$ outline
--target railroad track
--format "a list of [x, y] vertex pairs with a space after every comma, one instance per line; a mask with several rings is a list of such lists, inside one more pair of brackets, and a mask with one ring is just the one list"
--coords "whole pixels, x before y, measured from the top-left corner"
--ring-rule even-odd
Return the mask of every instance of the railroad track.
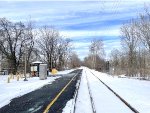
[[[72, 113], [72, 112], [75, 113], [76, 107], [76, 105], [78, 94], [79, 89], [81, 81], [81, 75], [80, 76], [80, 77], [77, 83], [76, 88], [74, 95], [73, 99], [74, 97], [74, 106], [72, 111], [69, 112]], [[80, 71], [79, 74], [83, 74], [82, 73], [82, 71]]]
[[[98, 80], [111, 92], [120, 100], [122, 101], [120, 102], [122, 102], [134, 113], [141, 113], [139, 111], [132, 106], [118, 94], [105, 83], [99, 78], [91, 71], [89, 70], [96, 79], [97, 77], [97, 81]], [[92, 108], [93, 113], [96, 113], [95, 104], [94, 103], [92, 94], [91, 89], [89, 83], [89, 81], [87, 75], [86, 76], [87, 82], [89, 91], [90, 97]]]
[[[87, 82], [88, 92], [90, 96], [90, 100], [92, 107], [92, 112], [95, 113], [96, 113], [96, 111], [94, 103], [92, 94], [90, 86], [88, 80], [87, 75], [86, 78]], [[77, 86], [74, 98], [75, 102], [74, 100], [74, 106], [73, 113], [76, 113], [76, 104], [78, 96], [78, 93], [81, 81], [81, 75], [80, 78], [78, 82], [78, 86]], [[70, 113], [72, 113], [71, 111]], [[82, 72], [83, 72], [83, 71], [82, 70]]]
[[89, 86], [89, 81], [87, 77], [87, 73], [86, 76], [86, 77], [88, 89], [90, 97], [90, 101], [92, 106], [92, 109], [93, 113], [97, 113], [96, 112], [94, 101], [92, 94], [90, 84]]

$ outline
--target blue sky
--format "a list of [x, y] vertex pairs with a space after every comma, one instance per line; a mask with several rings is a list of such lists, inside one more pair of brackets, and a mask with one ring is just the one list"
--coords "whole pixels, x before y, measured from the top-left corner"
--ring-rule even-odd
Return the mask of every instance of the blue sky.
[[146, 5], [150, 3], [150, 0], [96, 0], [98, 1], [90, 0], [65, 0], [67, 1], [61, 0], [53, 0], [55, 1], [49, 0], [44, 0], [46, 1], [38, 0], [6, 0], [4, 1], [0, 0], [0, 17], [5, 17], [11, 20], [12, 21], [27, 21], [31, 16], [31, 18], [35, 23], [37, 27], [40, 26], [48, 25], [50, 26], [54, 26], [60, 31], [61, 35], [62, 35], [73, 40], [73, 44], [75, 48], [75, 50], [81, 59], [88, 55], [88, 46], [90, 45], [92, 38], [101, 39], [104, 41], [104, 48], [106, 52], [107, 57], [108, 57], [110, 52], [113, 48], [117, 48], [119, 49], [121, 47], [120, 42], [120, 26], [124, 23], [125, 23], [132, 18], [136, 18], [137, 14], [143, 11], [144, 4]]

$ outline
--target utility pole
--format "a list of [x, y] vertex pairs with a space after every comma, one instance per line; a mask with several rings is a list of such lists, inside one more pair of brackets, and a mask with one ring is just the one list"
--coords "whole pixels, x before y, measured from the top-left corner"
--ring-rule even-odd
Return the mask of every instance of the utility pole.
[[27, 48], [25, 43], [25, 57], [24, 55], [25, 59], [25, 62], [24, 73], [25, 78], [24, 81], [28, 81], [26, 75], [26, 71], [27, 61], [26, 63], [27, 57], [27, 53], [26, 48]]
[[95, 57], [93, 52], [93, 69], [95, 69]]
[[53, 67], [52, 64], [52, 54], [51, 56], [51, 72]]

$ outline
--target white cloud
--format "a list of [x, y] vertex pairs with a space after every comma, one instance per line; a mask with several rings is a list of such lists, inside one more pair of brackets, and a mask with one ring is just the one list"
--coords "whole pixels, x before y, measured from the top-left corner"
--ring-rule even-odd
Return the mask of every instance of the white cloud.
[[[88, 57], [89, 51], [89, 47], [91, 43], [92, 42], [73, 42], [73, 44], [75, 48], [75, 51], [76, 49], [78, 56], [83, 60], [87, 55]], [[121, 47], [120, 40], [119, 39], [117, 40], [111, 40], [103, 41], [104, 45], [104, 49], [106, 54], [106, 59], [109, 59], [109, 56], [112, 50], [115, 49], [120, 49]]]
[[81, 37], [86, 36], [84, 37], [94, 36], [92, 37], [97, 36], [119, 36], [120, 34], [119, 29], [107, 29], [109, 30], [106, 29], [104, 30], [90, 31], [85, 30], [84, 32], [84, 30], [78, 31], [70, 31], [72, 30], [66, 31], [60, 31], [60, 34], [66, 37], [71, 38]]
[[[85, 57], [89, 55], [89, 47], [91, 43], [92, 42], [73, 42], [73, 44], [75, 48], [74, 50], [76, 51], [78, 55], [81, 60], [84, 60]], [[113, 49], [120, 49], [121, 47], [119, 38], [118, 40], [111, 40], [103, 41], [104, 43], [104, 49], [106, 54], [106, 58], [105, 59], [109, 60], [110, 54]]]
[[[107, 2], [114, 1], [115, 2], [117, 0], [54, 0], [57, 1], [71, 1], [69, 2], [74, 1], [100, 1]], [[143, 2], [141, 1], [145, 2], [149, 2], [149, 0], [119, 0], [121, 1], [125, 1], [136, 2]], [[5, 1], [9, 2], [18, 1], [44, 1], [42, 0], [5, 0]], [[53, 0], [43, 0], [46, 1], [55, 1]], [[0, 1], [4, 1], [4, 0], [0, 0]], [[119, 1], [118, 1], [118, 2], [119, 2]]]
[[80, 48], [84, 49], [88, 49], [90, 44], [92, 43], [90, 42], [73, 42], [73, 46], [76, 48], [79, 48], [82, 49]]
[[[113, 1], [107, 0], [96, 0], [96, 2], [92, 2], [92, 0], [89, 0], [91, 2], [78, 2], [82, 0], [66, 0], [69, 1], [74, 1], [73, 3], [69, 2], [57, 2], [57, 0], [45, 0], [48, 1], [53, 1], [52, 3], [48, 3], [48, 5], [43, 5], [44, 1], [42, 2], [42, 0], [8, 0], [10, 5], [6, 6], [6, 7], [0, 10], [1, 16], [2, 17], [7, 17], [16, 20], [20, 21], [20, 19], [23, 20], [29, 17], [30, 15], [32, 19], [40, 23], [42, 21], [47, 21], [47, 19], [50, 23], [47, 24], [62, 25], [73, 25], [94, 22], [96, 21], [101, 22], [114, 19], [122, 19], [134, 17], [137, 15], [137, 12], [131, 10], [135, 9], [139, 10], [143, 7], [144, 3], [144, 2], [148, 2], [150, 0], [136, 0], [136, 3], [135, 0], [118, 0], [120, 1], [112, 0]], [[31, 6], [31, 5], [25, 7], [21, 7], [14, 5], [15, 3], [14, 1], [28, 1], [29, 3], [35, 1], [41, 1], [42, 3], [38, 6], [40, 7], [36, 7], [37, 4], [36, 3], [32, 3], [36, 6]], [[80, 17], [79, 13], [93, 14], [96, 13], [98, 14], [94, 16], [86, 16], [86, 18], [82, 17]], [[10, 6], [11, 6], [11, 2], [13, 7], [7, 8]], [[104, 13], [109, 13], [109, 15], [105, 15]], [[88, 1], [87, 0], [83, 0], [84, 1]], [[24, 4], [23, 2], [21, 3]], [[64, 0], [60, 0], [62, 1]]]
[[121, 47], [120, 39], [116, 39], [118, 40], [108, 40], [104, 41], [104, 47], [106, 54], [107, 59], [109, 59], [109, 55], [113, 49], [120, 49]]
[[[143, 6], [144, 8], [144, 3], [146, 4], [150, 3], [150, 0], [46, 0], [42, 1], [43, 0], [9, 0], [5, 1], [5, 6], [4, 4], [3, 6], [4, 0], [0, 0], [1, 1], [3, 1], [0, 5], [0, 11], [1, 17], [5, 17], [11, 20], [16, 21], [26, 21], [31, 15], [31, 19], [36, 21], [37, 24], [43, 24], [54, 25], [59, 28], [60, 26], [64, 26], [60, 29], [60, 34], [68, 38], [72, 38], [73, 39], [81, 37], [88, 37], [101, 36], [114, 36], [116, 37], [120, 35], [120, 31], [119, 29], [122, 23], [115, 23], [115, 19], [117, 21], [122, 21], [127, 20], [133, 18], [135, 18], [140, 11], [141, 13]], [[82, 60], [87, 54], [88, 56], [88, 47], [90, 44], [90, 42], [82, 42], [79, 40], [78, 42], [74, 42], [75, 48], [76, 49], [78, 54]], [[104, 38], [104, 47], [108, 55], [112, 49], [113, 48], [119, 48], [120, 46], [120, 41], [118, 40], [105, 40]], [[19, 3], [14, 1], [26, 1], [26, 6], [24, 6], [24, 2], [19, 2]], [[96, 28], [94, 29], [90, 29], [92, 24]], [[53, 2], [45, 3], [44, 1], [52, 1]], [[36, 4], [38, 3], [34, 1], [40, 1], [42, 2], [38, 4]], [[114, 23], [109, 23], [112, 19]], [[69, 27], [67, 30], [62, 28]], [[60, 2], [60, 1], [64, 1], [65, 2]], [[76, 27], [77, 28], [72, 28], [72, 27]], [[81, 28], [79, 27], [77, 26], [81, 26]]]
[[88, 49], [83, 49], [81, 50], [76, 50], [77, 52], [77, 54], [81, 60], [85, 60], [84, 59], [87, 55], [88, 57], [89, 51]]

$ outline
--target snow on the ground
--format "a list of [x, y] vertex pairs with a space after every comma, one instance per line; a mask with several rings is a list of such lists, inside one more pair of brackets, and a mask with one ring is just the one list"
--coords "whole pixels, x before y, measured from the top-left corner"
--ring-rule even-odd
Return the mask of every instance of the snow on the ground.
[[108, 91], [108, 88], [101, 83], [90, 71], [86, 69], [87, 80], [88, 78], [90, 88], [94, 103], [95, 107], [97, 113], [132, 113], [132, 111], [126, 106], [125, 106], [124, 102], [123, 104], [121, 100], [120, 102], [120, 98], [119, 100], [112, 92], [111, 93], [109, 89]]
[[[75, 70], [76, 69], [69, 69], [71, 70], [59, 71], [54, 75], [64, 75], [69, 73]], [[49, 75], [53, 75], [50, 71], [49, 74]]]
[[68, 101], [65, 107], [66, 108], [64, 108], [62, 113], [72, 113], [74, 105], [73, 106], [74, 102], [74, 99], [72, 99]]
[[[91, 113], [91, 108], [89, 96], [89, 91], [88, 93], [87, 87], [86, 74], [89, 81], [90, 87], [92, 93], [93, 101], [94, 99], [94, 104], [96, 108], [96, 112], [99, 113], [127, 113], [131, 112], [129, 108], [122, 103], [119, 99], [102, 84], [88, 71], [91, 71], [104, 82], [110, 87], [124, 99], [132, 106], [137, 109], [140, 113], [149, 113], [150, 109], [150, 82], [148, 81], [139, 80], [126, 78], [120, 78], [111, 76], [104, 73], [103, 73], [88, 69], [89, 68], [82, 67], [83, 71], [82, 77], [81, 78], [81, 82], [78, 95], [76, 106], [76, 110], [75, 113]], [[66, 111], [72, 111], [69, 109], [72, 109], [73, 105], [69, 105], [71, 104], [69, 101], [66, 105], [70, 107], [65, 107], [63, 113], [69, 113]], [[69, 112], [72, 113], [74, 112]]]
[[67, 74], [75, 70], [76, 69], [69, 69], [71, 70], [59, 71], [58, 72], [57, 74]]
[[134, 79], [124, 78], [113, 77], [104, 73], [96, 72], [98, 71], [93, 71], [93, 73], [109, 86], [123, 98], [132, 106], [137, 109], [140, 113], [150, 113], [150, 81], [138, 80]]
[[90, 103], [89, 93], [87, 85], [86, 77], [85, 73], [86, 74], [84, 70], [83, 70], [82, 74], [81, 81], [79, 89], [77, 98], [76, 105], [75, 113], [92, 113], [93, 112], [92, 110], [91, 101]]
[[[9, 101], [14, 98], [25, 94], [30, 92], [43, 86], [47, 84], [52, 83], [52, 81], [53, 81], [58, 77], [53, 78], [55, 77], [48, 77], [48, 79], [44, 80], [39, 80], [39, 78], [38, 77], [28, 78], [27, 77], [28, 81], [22, 81], [25, 79], [21, 79], [20, 81], [17, 81], [15, 77], [14, 81], [12, 78], [10, 81], [10, 83], [7, 83], [7, 76], [5, 80], [3, 77], [3, 81], [0, 82], [0, 108], [5, 105], [11, 102]], [[0, 78], [1, 80], [1, 76]]]
[[[25, 79], [23, 78], [18, 81], [17, 80], [15, 76], [15, 79], [11, 79], [9, 84], [8, 82], [7, 84], [7, 81], [8, 75], [1, 75], [0, 78], [0, 108], [4, 106], [5, 105], [9, 104], [11, 100], [12, 99], [16, 97], [21, 96], [37, 89], [42, 87], [43, 86], [47, 84], [51, 84], [57, 77], [58, 79], [57, 75], [56, 77], [49, 77], [45, 80], [40, 80], [39, 77], [26, 78], [29, 80], [27, 81], [22, 81]], [[66, 74], [70, 72], [71, 71], [73, 70], [68, 70], [66, 71], [62, 71], [58, 73], [61, 74]]]

